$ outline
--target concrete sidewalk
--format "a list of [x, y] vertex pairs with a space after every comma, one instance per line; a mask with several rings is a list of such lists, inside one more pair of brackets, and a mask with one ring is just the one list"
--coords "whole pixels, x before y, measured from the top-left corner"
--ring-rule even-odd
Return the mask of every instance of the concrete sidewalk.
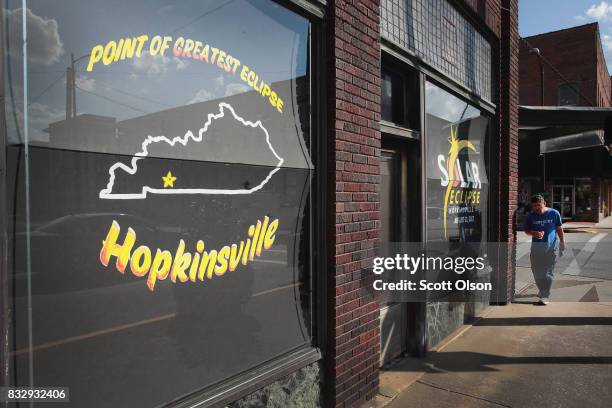
[[[557, 273], [554, 280], [551, 290], [550, 300], [553, 302], [612, 302], [612, 280], [587, 277], [561, 273]], [[515, 302], [528, 303], [528, 302], [535, 303], [538, 301], [538, 290], [530, 267], [516, 266], [516, 287]]]
[[603, 219], [598, 223], [592, 222], [584, 222], [576, 221], [578, 222], [572, 221], [564, 222], [563, 227], [565, 230], [590, 228], [607, 229], [612, 229], [612, 216], [608, 216]]
[[612, 216], [609, 216], [605, 218], [600, 222], [596, 224], [595, 225], [596, 228], [603, 228], [612, 229]]
[[[374, 404], [391, 408], [417, 407], [421, 408], [462, 407], [547, 407], [611, 407], [612, 401], [612, 303], [553, 303], [547, 306], [517, 303], [501, 307], [492, 307], [484, 318], [465, 328], [424, 359], [407, 359], [381, 374], [381, 393]], [[397, 394], [397, 387], [405, 388]]]

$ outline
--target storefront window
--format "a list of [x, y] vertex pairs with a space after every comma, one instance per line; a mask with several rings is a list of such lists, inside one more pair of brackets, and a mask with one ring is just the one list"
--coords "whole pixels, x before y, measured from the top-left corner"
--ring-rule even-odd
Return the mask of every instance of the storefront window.
[[[70, 387], [70, 407], [159, 406], [220, 382], [300, 347], [311, 347], [310, 220], [309, 196], [314, 165], [310, 155], [309, 21], [272, 1], [255, 0], [165, 1], [30, 0], [24, 13], [22, 1], [8, 1], [4, 10], [7, 138], [9, 226], [11, 344], [11, 382], [17, 386], [37, 385]], [[26, 25], [25, 54], [22, 31]]]
[[574, 83], [570, 83], [564, 84], [559, 85], [558, 89], [559, 101], [559, 105], [564, 106], [564, 105], [575, 106], [578, 104], [578, 84]]
[[419, 93], [419, 76], [417, 71], [407, 67], [399, 67], [396, 62], [383, 57], [381, 73], [381, 120], [400, 127], [410, 129], [417, 132], [419, 128], [419, 106], [420, 102]]
[[575, 181], [575, 215], [580, 216], [586, 216], [590, 215], [593, 207], [592, 198], [592, 192], [591, 179], [587, 178], [576, 178]]
[[403, 78], [392, 71], [383, 68], [381, 75], [381, 118], [385, 121], [398, 124], [403, 124], [405, 115], [403, 103], [404, 93]]
[[486, 242], [488, 194], [488, 184], [486, 160], [486, 141], [488, 132], [489, 118], [478, 109], [445, 91], [429, 81], [426, 85], [426, 128], [427, 222], [427, 241], [432, 242]]

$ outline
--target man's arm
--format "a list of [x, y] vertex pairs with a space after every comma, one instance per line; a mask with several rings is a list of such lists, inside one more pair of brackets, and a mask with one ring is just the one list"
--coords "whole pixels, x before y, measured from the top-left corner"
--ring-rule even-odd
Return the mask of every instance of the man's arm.
[[559, 237], [560, 242], [559, 249], [561, 253], [566, 250], [565, 249], [565, 242], [564, 231], [562, 225], [562, 220], [561, 216], [558, 212], [557, 214], [556, 227], [556, 231]]
[[539, 231], [525, 230], [527, 231], [523, 231], [528, 235], [534, 237], [537, 239], [539, 239], [543, 238], [545, 232]]
[[564, 231], [562, 226], [557, 226], [556, 231], [559, 237], [560, 243], [560, 244], [559, 248], [561, 252], [565, 251], [565, 242]]
[[541, 239], [543, 237], [544, 233], [540, 231], [534, 231], [530, 228], [532, 228], [532, 224], [530, 219], [529, 216], [528, 216], [524, 223], [524, 232], [528, 235], [537, 239]]

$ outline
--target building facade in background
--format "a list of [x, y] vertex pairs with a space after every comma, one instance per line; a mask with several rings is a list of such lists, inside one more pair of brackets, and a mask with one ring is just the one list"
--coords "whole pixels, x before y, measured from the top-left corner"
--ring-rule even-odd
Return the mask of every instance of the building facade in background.
[[[549, 204], [558, 210], [566, 220], [597, 222], [604, 217], [610, 215], [612, 167], [609, 148], [603, 128], [586, 132], [578, 132], [560, 137], [551, 137], [531, 128], [521, 134], [519, 161], [520, 185], [519, 200], [520, 214], [527, 210], [530, 195], [537, 192], [545, 195]], [[520, 104], [528, 106], [559, 106], [612, 107], [611, 81], [602, 47], [598, 23], [584, 25], [523, 38], [520, 45]], [[539, 56], [533, 51], [534, 47], [539, 50]]]
[[[372, 258], [389, 242], [458, 243], [515, 242], [513, 219], [518, 188], [518, 0], [300, 0], [292, 1], [252, 0], [165, 2], [66, 1], [58, 3], [8, 1], [3, 17], [2, 206], [4, 236], [1, 272], [3, 349], [3, 384], [69, 386], [73, 406], [249, 406], [274, 401], [283, 406], [357, 406], [377, 395], [379, 369], [406, 356], [418, 357], [491, 304], [507, 304], [515, 291], [512, 249], [498, 249], [484, 279], [495, 284], [490, 296], [459, 302], [444, 297], [419, 303], [381, 302], [372, 292]], [[114, 19], [99, 20], [112, 7]]]

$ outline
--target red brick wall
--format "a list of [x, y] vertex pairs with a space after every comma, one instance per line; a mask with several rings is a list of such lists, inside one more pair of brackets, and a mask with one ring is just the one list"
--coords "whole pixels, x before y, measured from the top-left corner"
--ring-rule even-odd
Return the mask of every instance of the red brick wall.
[[[529, 44], [540, 49], [541, 55], [569, 81], [578, 85], [580, 93], [579, 98], [579, 106], [610, 106], [610, 82], [600, 39], [598, 23], [589, 24], [544, 34], [528, 37], [520, 45], [520, 103], [524, 105], [540, 105], [540, 70], [537, 57], [529, 53], [530, 48]], [[554, 106], [559, 104], [558, 93], [558, 86], [566, 82], [548, 64], [544, 63], [544, 106]]]
[[[501, 28], [502, 34], [499, 43], [499, 82], [496, 121], [499, 125], [499, 137], [497, 147], [499, 154], [499, 166], [498, 191], [492, 195], [499, 202], [496, 228], [498, 242], [516, 243], [515, 215], [517, 207], [518, 177], [518, 112], [519, 90], [519, 59], [518, 10], [518, 0], [502, 0]], [[497, 303], [507, 303], [513, 299], [514, 287], [515, 255], [513, 246], [509, 246], [507, 250], [500, 254], [498, 270], [494, 272], [497, 276], [497, 292], [490, 301]]]
[[596, 99], [597, 106], [611, 106], [612, 98], [611, 87], [608, 70], [602, 46], [600, 36], [599, 30], [597, 30], [596, 40], [597, 54], [597, 101]]
[[463, 0], [464, 3], [477, 14], [480, 19], [499, 37], [501, 30], [500, 0]]
[[329, 87], [330, 109], [328, 145], [330, 197], [335, 197], [330, 208], [332, 223], [329, 233], [329, 250], [328, 291], [331, 295], [328, 307], [328, 339], [326, 377], [326, 406], [354, 406], [373, 397], [378, 391], [378, 370], [380, 354], [379, 305], [370, 292], [372, 274], [363, 272], [371, 263], [378, 237], [379, 229], [380, 84], [379, 0], [337, 0], [329, 5]]
[[[329, 268], [327, 272], [328, 302], [327, 342], [325, 365], [325, 407], [352, 407], [372, 398], [378, 392], [378, 370], [380, 355], [379, 305], [369, 291], [373, 275], [364, 270], [370, 266], [379, 237], [379, 229], [380, 85], [380, 53], [379, 0], [328, 0], [328, 83], [328, 185], [330, 223], [328, 232]], [[514, 240], [512, 218], [515, 209], [518, 178], [518, 41], [518, 0], [464, 0], [493, 31], [504, 33], [493, 48], [499, 60], [492, 62], [498, 82], [498, 111], [494, 121], [497, 131], [493, 134], [500, 163], [499, 190], [491, 199], [503, 203], [498, 214], [502, 224], [495, 229], [499, 241]], [[504, 265], [500, 265], [499, 274], [504, 280], [502, 299], [510, 299], [513, 283], [511, 254], [507, 254]], [[507, 14], [501, 6], [513, 11]]]

